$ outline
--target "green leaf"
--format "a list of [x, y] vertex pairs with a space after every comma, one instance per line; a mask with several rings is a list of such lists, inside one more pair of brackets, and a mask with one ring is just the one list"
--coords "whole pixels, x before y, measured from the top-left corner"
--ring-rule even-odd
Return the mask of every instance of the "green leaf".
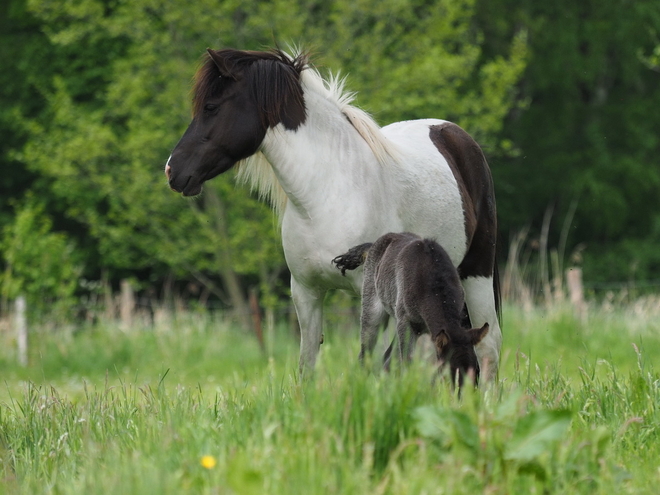
[[413, 415], [416, 420], [415, 425], [420, 434], [424, 437], [434, 439], [443, 440], [447, 437], [446, 432], [446, 424], [440, 414], [438, 409], [432, 406], [426, 406], [415, 409]]
[[532, 412], [519, 420], [514, 430], [513, 435], [505, 450], [504, 459], [525, 462], [529, 462], [535, 459], [561, 438], [570, 425], [572, 413], [567, 410], [547, 410]]
[[479, 449], [479, 442], [478, 427], [474, 421], [465, 413], [458, 411], [449, 411], [448, 419], [453, 427], [454, 438], [456, 442], [468, 448], [472, 453], [476, 454]]
[[228, 476], [227, 480], [230, 487], [237, 493], [248, 495], [263, 493], [264, 476], [262, 472], [252, 466], [252, 462], [245, 454], [238, 454], [230, 460], [227, 472]]
[[440, 409], [430, 406], [417, 408], [414, 413], [417, 419], [416, 426], [421, 435], [430, 438], [440, 440], [444, 442], [448, 441], [455, 445], [460, 445], [467, 448], [471, 453], [477, 453], [479, 446], [479, 437], [477, 424], [466, 414], [460, 411]]
[[518, 467], [518, 472], [522, 474], [530, 474], [540, 481], [546, 481], [547, 477], [547, 473], [545, 468], [542, 464], [537, 461], [533, 460], [522, 464]]

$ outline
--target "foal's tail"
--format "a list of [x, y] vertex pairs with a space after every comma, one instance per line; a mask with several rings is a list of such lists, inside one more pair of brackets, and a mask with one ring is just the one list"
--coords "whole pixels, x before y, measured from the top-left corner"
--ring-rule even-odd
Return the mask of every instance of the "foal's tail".
[[360, 245], [350, 248], [348, 252], [339, 256], [335, 257], [332, 261], [345, 277], [345, 270], [354, 270], [363, 264], [366, 259], [367, 252], [374, 243], [365, 243]]

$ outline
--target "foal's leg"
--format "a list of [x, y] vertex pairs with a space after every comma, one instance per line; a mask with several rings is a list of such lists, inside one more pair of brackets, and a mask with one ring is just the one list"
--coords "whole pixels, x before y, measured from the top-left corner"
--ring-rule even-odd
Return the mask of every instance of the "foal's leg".
[[361, 332], [360, 333], [361, 348], [359, 358], [362, 363], [366, 355], [372, 352], [377, 342], [379, 326], [384, 316], [385, 309], [377, 294], [375, 283], [373, 261], [368, 261], [364, 271], [364, 276], [362, 290]]
[[291, 283], [291, 287], [292, 297], [299, 321], [301, 338], [300, 351], [299, 372], [304, 376], [309, 374], [313, 371], [321, 343], [322, 329], [322, 316], [323, 302], [326, 292], [325, 290], [312, 290], [305, 286], [299, 283], [292, 276]]
[[377, 295], [375, 285], [371, 277], [365, 280], [363, 285], [362, 298], [361, 328], [361, 348], [359, 358], [362, 363], [366, 355], [372, 353], [377, 341], [380, 327], [386, 323], [389, 318], [384, 306]]
[[418, 337], [418, 334], [416, 330], [416, 326], [410, 322], [405, 316], [397, 316], [397, 335], [399, 350], [399, 356], [402, 363], [409, 363], [412, 359], [413, 350]]
[[462, 281], [465, 293], [465, 299], [472, 327], [479, 328], [485, 323], [489, 323], [490, 329], [486, 335], [475, 348], [480, 367], [481, 378], [487, 383], [495, 381], [498, 371], [500, 351], [502, 342], [502, 334], [496, 311], [492, 277], [478, 277], [468, 277]]

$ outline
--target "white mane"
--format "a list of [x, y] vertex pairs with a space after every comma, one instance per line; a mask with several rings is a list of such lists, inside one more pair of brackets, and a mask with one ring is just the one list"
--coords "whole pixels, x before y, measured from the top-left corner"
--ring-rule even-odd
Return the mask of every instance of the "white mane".
[[[339, 111], [345, 115], [351, 124], [370, 147], [379, 163], [384, 164], [389, 163], [399, 155], [395, 146], [384, 136], [375, 120], [366, 112], [352, 105], [356, 93], [345, 91], [345, 79], [336, 74], [331, 74], [325, 80], [315, 68], [307, 66], [300, 76], [304, 94], [311, 92], [318, 94], [335, 103]], [[261, 151], [239, 162], [237, 179], [240, 183], [249, 184], [250, 188], [258, 192], [260, 199], [266, 199], [271, 205], [280, 219], [287, 201], [287, 196], [278, 181], [271, 165]]]

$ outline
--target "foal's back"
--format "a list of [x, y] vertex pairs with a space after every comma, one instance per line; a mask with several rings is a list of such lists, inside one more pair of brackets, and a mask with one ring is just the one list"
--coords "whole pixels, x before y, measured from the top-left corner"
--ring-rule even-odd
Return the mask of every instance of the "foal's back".
[[380, 238], [370, 250], [365, 267], [365, 277], [374, 277], [377, 295], [387, 309], [389, 314], [398, 318], [404, 318], [412, 324], [423, 324], [428, 327], [431, 321], [456, 328], [460, 327], [460, 316], [464, 301], [462, 288], [458, 274], [447, 253], [438, 243], [430, 239], [423, 239], [416, 235], [408, 233], [401, 234], [389, 234]]
[[365, 280], [369, 280], [374, 288], [377, 296], [390, 315], [394, 317], [399, 290], [398, 285], [399, 257], [403, 249], [410, 243], [420, 239], [419, 236], [409, 233], [390, 233], [379, 237], [370, 248], [365, 264], [364, 273]]

